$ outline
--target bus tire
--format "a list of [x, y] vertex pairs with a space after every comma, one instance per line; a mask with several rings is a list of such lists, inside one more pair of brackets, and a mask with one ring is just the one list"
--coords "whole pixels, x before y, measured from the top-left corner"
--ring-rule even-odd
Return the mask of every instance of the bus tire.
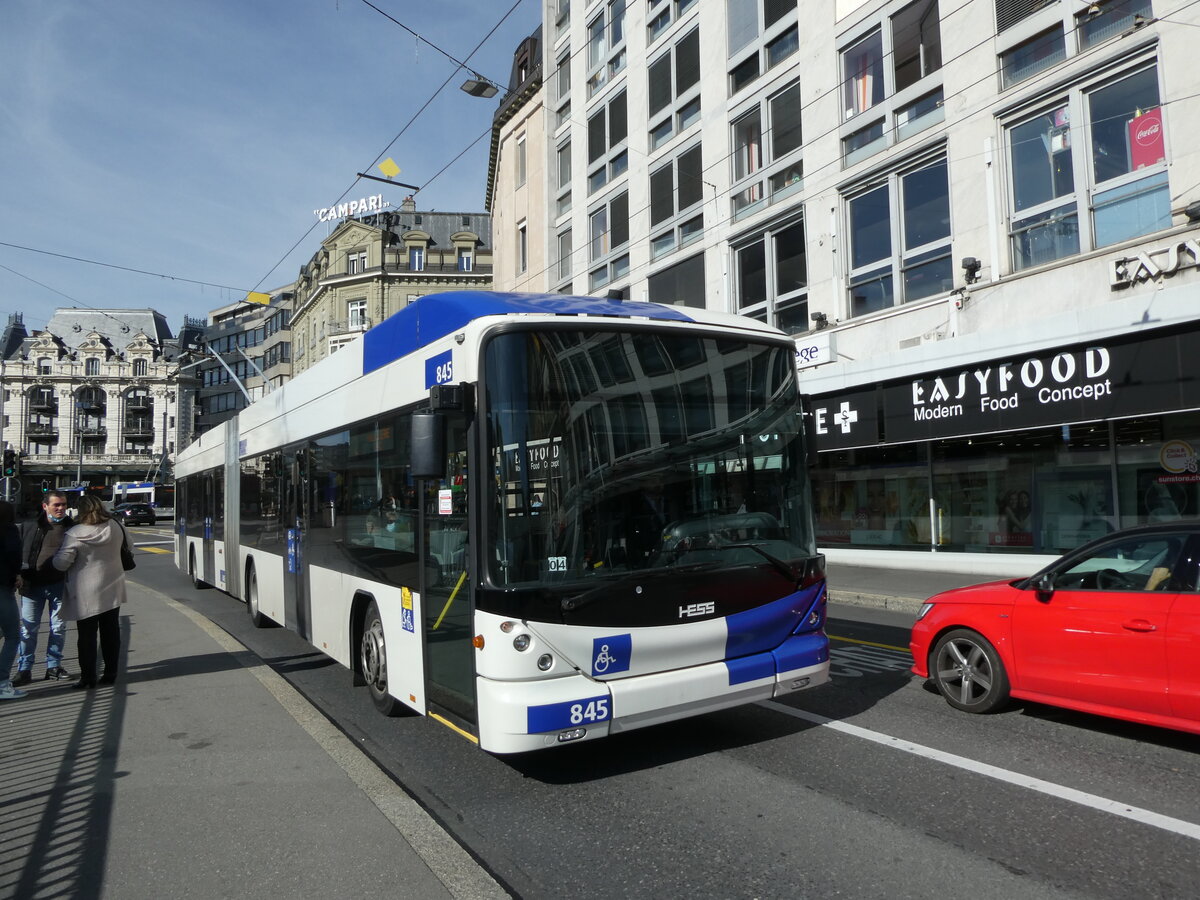
[[246, 604], [249, 617], [251, 622], [255, 628], [269, 628], [275, 624], [271, 619], [262, 613], [260, 609], [258, 584], [254, 565], [251, 563], [247, 566], [245, 584]]
[[209, 587], [202, 579], [198, 577], [197, 572], [195, 553], [194, 548], [189, 551], [189, 562], [188, 573], [191, 580], [193, 588], [197, 590], [201, 590]]
[[359, 658], [361, 673], [376, 709], [385, 716], [395, 716], [401, 713], [402, 704], [388, 693], [387, 656], [384, 627], [376, 602], [372, 600], [368, 606], [359, 643]]

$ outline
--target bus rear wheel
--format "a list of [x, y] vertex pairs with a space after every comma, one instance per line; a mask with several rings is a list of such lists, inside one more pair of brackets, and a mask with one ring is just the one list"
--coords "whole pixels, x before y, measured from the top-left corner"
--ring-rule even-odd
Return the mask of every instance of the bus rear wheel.
[[385, 716], [395, 716], [400, 713], [402, 705], [388, 693], [388, 681], [387, 654], [384, 627], [376, 602], [372, 600], [367, 609], [360, 641], [360, 661], [361, 673], [376, 709]]

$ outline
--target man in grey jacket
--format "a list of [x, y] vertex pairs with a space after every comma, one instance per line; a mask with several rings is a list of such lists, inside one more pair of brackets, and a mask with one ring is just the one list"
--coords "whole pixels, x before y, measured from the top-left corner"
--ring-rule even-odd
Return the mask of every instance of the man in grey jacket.
[[31, 682], [39, 629], [43, 614], [48, 606], [50, 615], [50, 631], [47, 646], [45, 679], [65, 679], [71, 677], [62, 664], [65, 641], [66, 622], [61, 617], [60, 612], [66, 576], [52, 566], [51, 559], [62, 544], [66, 530], [74, 524], [67, 512], [67, 496], [59, 491], [48, 491], [43, 498], [42, 508], [37, 517], [22, 523], [22, 571], [18, 586], [21, 592], [21, 638], [18, 651], [17, 672], [11, 682], [17, 687]]

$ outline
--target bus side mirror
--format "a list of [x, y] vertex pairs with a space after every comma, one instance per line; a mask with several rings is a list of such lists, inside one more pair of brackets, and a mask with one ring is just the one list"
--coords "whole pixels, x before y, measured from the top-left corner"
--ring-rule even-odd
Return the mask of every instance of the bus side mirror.
[[417, 412], [412, 414], [411, 435], [411, 475], [416, 478], [439, 480], [444, 478], [446, 470], [445, 435], [445, 420], [439, 412]]

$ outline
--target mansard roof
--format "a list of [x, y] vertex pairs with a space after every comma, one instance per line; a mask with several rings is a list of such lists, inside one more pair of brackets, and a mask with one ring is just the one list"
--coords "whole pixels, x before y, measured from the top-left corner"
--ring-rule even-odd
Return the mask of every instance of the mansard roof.
[[96, 332], [118, 352], [123, 353], [126, 347], [141, 333], [160, 346], [174, 338], [164, 316], [153, 309], [111, 309], [97, 310], [78, 308], [59, 308], [51, 317], [45, 329], [61, 339], [65, 345], [73, 350], [78, 348], [92, 332]]

